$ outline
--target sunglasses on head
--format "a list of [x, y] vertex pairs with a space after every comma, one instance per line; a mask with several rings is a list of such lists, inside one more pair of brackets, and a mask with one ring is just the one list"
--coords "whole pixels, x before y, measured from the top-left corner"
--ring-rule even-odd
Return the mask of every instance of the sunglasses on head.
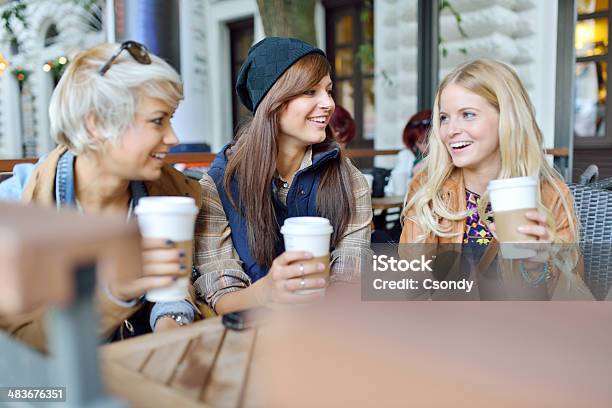
[[412, 128], [416, 128], [420, 127], [422, 128], [426, 128], [430, 127], [431, 123], [431, 120], [429, 119], [425, 119], [423, 120], [409, 123], [409, 127]]
[[124, 41], [120, 46], [113, 54], [105, 64], [100, 68], [99, 72], [102, 77], [111, 67], [114, 62], [118, 57], [122, 51], [126, 50], [136, 61], [142, 64], [147, 65], [151, 64], [151, 59], [147, 48], [142, 44], [135, 41]]

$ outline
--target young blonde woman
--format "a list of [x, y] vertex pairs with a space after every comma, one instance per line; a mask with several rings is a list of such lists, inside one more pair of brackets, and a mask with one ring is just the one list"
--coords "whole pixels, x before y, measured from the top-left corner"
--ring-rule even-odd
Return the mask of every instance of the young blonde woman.
[[365, 178], [346, 158], [333, 137], [328, 126], [335, 107], [329, 65], [323, 51], [299, 40], [289, 38], [269, 37], [254, 45], [240, 71], [236, 89], [243, 104], [253, 112], [253, 118], [238, 134], [232, 143], [223, 148], [202, 180], [203, 204], [196, 226], [196, 264], [201, 275], [195, 283], [198, 294], [219, 314], [271, 303], [291, 303], [313, 301], [318, 296], [293, 293], [298, 290], [324, 288], [326, 280], [308, 277], [313, 273], [323, 271], [325, 264], [300, 264], [313, 256], [308, 253], [285, 251], [279, 229], [285, 218], [299, 216], [319, 216], [328, 218], [334, 229], [331, 246], [331, 282], [352, 281], [358, 278], [362, 263], [369, 253], [371, 210], [369, 190]]
[[[435, 99], [428, 150], [423, 171], [417, 175], [411, 184], [406, 206], [403, 212], [403, 227], [400, 243], [459, 244], [470, 263], [482, 273], [497, 264], [495, 275], [507, 283], [517, 277], [521, 283], [518, 288], [532, 288], [509, 299], [591, 299], [586, 288], [576, 276], [582, 272], [576, 245], [549, 245], [554, 244], [574, 244], [578, 242], [579, 230], [570, 192], [562, 178], [547, 162], [544, 155], [542, 134], [535, 120], [534, 110], [527, 93], [516, 72], [509, 66], [501, 62], [487, 59], [479, 59], [457, 67], [441, 83]], [[487, 185], [491, 180], [529, 176], [537, 178], [537, 211], [526, 212], [525, 217], [533, 223], [516, 226], [518, 231], [531, 237], [535, 244], [527, 244], [536, 250], [536, 256], [523, 261], [510, 261], [498, 258], [495, 264], [498, 245], [494, 237], [495, 232], [494, 215], [490, 213]]]
[[493, 235], [485, 215], [488, 204], [487, 184], [494, 179], [529, 176], [535, 177], [538, 182], [538, 211], [529, 212], [525, 216], [538, 225], [518, 225], [518, 230], [538, 241], [558, 243], [572, 243], [578, 240], [578, 226], [570, 192], [562, 178], [547, 162], [544, 155], [542, 134], [536, 122], [533, 107], [527, 93], [516, 72], [509, 66], [499, 61], [479, 59], [457, 67], [441, 83], [435, 99], [431, 133], [429, 139], [429, 153], [424, 163], [425, 169], [412, 181], [406, 207], [403, 212], [404, 225], [400, 243], [448, 243], [486, 245], [491, 242]]
[[[52, 134], [59, 145], [37, 164], [26, 168], [27, 176], [6, 183], [13, 183], [9, 193], [0, 195], [0, 199], [17, 198], [10, 195], [19, 195], [22, 202], [57, 207], [74, 207], [84, 213], [103, 214], [121, 214], [129, 219], [140, 197], [151, 195], [192, 196], [199, 205], [201, 201], [200, 185], [163, 162], [170, 148], [179, 142], [169, 121], [182, 98], [182, 83], [176, 71], [159, 57], [149, 53], [143, 45], [132, 41], [121, 44], [104, 44], [79, 53], [68, 67], [52, 96], [49, 109]], [[142, 298], [148, 290], [170, 285], [177, 277], [186, 274], [186, 255], [167, 239], [143, 239], [143, 277], [121, 285], [99, 288], [97, 295], [100, 335], [123, 337], [157, 329], [171, 328], [194, 319], [197, 309], [188, 301], [149, 304]], [[0, 327], [39, 349], [45, 349], [43, 309], [24, 316], [0, 316]]]

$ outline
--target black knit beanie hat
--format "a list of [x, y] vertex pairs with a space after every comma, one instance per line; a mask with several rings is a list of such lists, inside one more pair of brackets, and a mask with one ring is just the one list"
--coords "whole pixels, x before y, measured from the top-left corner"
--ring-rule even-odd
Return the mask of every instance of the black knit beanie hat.
[[239, 72], [236, 87], [237, 94], [244, 106], [254, 113], [260, 103], [269, 90], [288, 68], [305, 55], [313, 53], [325, 54], [322, 50], [298, 39], [279, 37], [268, 37], [258, 42], [249, 49], [248, 55]]

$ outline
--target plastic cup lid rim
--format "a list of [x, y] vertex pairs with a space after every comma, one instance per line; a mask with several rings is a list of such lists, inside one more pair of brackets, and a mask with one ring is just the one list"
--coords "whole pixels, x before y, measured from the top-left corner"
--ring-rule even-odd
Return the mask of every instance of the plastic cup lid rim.
[[197, 213], [198, 210], [194, 199], [190, 197], [170, 196], [155, 196], [151, 197], [144, 197], [139, 200], [135, 210], [135, 214], [155, 213], [174, 214]]
[[512, 178], [491, 180], [488, 184], [488, 190], [523, 187], [537, 186], [537, 181], [534, 177], [529, 176], [525, 177], [518, 177]]
[[333, 228], [328, 219], [321, 217], [293, 217], [285, 220], [284, 224], [281, 228], [281, 233], [284, 234], [311, 235], [325, 235], [333, 233]]

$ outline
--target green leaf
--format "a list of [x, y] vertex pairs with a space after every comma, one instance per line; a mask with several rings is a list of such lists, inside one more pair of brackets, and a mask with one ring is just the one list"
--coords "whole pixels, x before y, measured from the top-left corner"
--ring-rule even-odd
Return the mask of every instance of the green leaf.
[[[457, 25], [458, 30], [460, 34], [463, 38], [470, 38], [465, 31], [462, 26], [462, 18], [460, 14], [452, 5], [448, 0], [443, 0], [438, 4], [440, 4], [439, 9], [441, 12], [444, 8], [448, 8], [451, 13], [454, 17]], [[442, 56], [445, 57], [447, 56], [448, 52], [443, 45], [444, 41], [440, 36], [438, 42], [439, 47], [442, 47]], [[463, 48], [459, 50], [467, 56], [467, 49]]]

